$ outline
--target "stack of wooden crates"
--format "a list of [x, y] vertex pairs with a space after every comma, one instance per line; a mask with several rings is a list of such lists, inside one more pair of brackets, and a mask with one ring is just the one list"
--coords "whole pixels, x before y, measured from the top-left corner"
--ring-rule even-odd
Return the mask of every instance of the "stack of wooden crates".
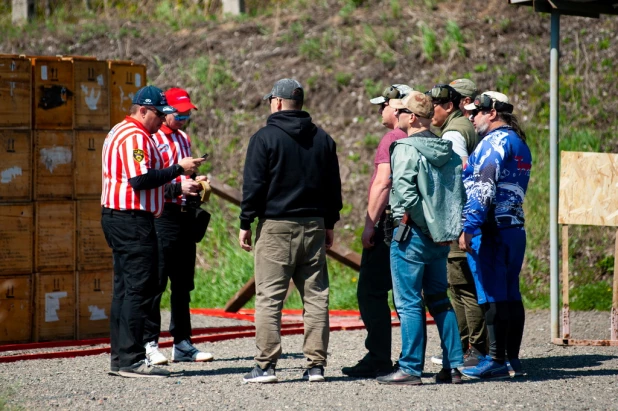
[[128, 113], [134, 92], [146, 85], [146, 67], [127, 61], [103, 61], [86, 57], [52, 57], [0, 55], [0, 344], [22, 342], [93, 338], [108, 335], [113, 279], [111, 251], [107, 245], [100, 225], [101, 167], [102, 146], [108, 131]]

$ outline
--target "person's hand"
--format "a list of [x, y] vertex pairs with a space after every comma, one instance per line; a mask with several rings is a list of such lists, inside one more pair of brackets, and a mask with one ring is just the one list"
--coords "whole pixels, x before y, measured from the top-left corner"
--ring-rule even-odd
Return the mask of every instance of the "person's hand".
[[197, 170], [197, 169], [205, 159], [201, 158], [198, 158], [186, 157], [182, 159], [177, 163], [184, 169], [184, 175], [190, 175], [194, 174]]
[[361, 241], [364, 248], [368, 249], [374, 246], [374, 242], [373, 239], [375, 232], [375, 227], [373, 226], [365, 226], [361, 237]]
[[185, 196], [197, 196], [199, 192], [202, 188], [201, 184], [191, 179], [186, 179], [181, 182], [182, 192]]
[[326, 229], [325, 242], [325, 246], [326, 250], [330, 249], [332, 247], [334, 240], [334, 230], [332, 229]]
[[471, 241], [474, 235], [464, 232], [463, 231], [459, 238], [459, 249], [468, 252], [472, 254], [473, 250], [471, 247]]
[[247, 230], [240, 229], [239, 234], [239, 243], [242, 249], [248, 252], [252, 250], [252, 233], [251, 229]]
[[195, 177], [195, 181], [199, 182], [201, 181], [205, 181], [209, 183], [209, 178], [208, 180], [207, 176], [200, 175]]

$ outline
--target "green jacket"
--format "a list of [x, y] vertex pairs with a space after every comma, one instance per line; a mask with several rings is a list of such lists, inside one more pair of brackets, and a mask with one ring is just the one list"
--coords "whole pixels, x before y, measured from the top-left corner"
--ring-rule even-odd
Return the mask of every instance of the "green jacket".
[[441, 139], [429, 131], [424, 131], [403, 139], [398, 140], [391, 145], [392, 188], [389, 200], [394, 219], [400, 219], [406, 211], [416, 225], [427, 235], [431, 235], [435, 242], [449, 241], [457, 239], [461, 231], [461, 218], [463, 206], [465, 202], [465, 192], [462, 180], [462, 159], [452, 151], [452, 142]]
[[466, 150], [470, 156], [480, 141], [480, 139], [474, 127], [473, 123], [463, 116], [462, 111], [458, 109], [449, 115], [444, 123], [440, 128], [440, 136], [441, 136], [448, 131], [455, 131], [460, 133], [464, 138], [466, 142]]

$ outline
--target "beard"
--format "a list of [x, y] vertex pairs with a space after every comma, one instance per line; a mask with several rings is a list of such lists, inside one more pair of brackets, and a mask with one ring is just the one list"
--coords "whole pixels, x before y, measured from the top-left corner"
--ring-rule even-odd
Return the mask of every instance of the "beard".
[[489, 122], [485, 121], [477, 126], [476, 128], [477, 132], [480, 137], [484, 137], [487, 133], [489, 129]]

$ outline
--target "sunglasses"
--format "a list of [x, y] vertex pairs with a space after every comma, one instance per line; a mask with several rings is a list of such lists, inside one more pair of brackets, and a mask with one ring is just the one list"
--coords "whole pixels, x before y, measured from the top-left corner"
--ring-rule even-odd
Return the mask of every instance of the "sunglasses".
[[174, 120], [177, 121], [185, 121], [190, 119], [191, 115], [192, 114], [182, 115], [176, 115], [175, 113], [174, 118]]
[[408, 114], [412, 114], [412, 111], [408, 110], [410, 109], [402, 108], [398, 108], [400, 109], [396, 109], [397, 113], [397, 114], [404, 113]]
[[483, 111], [494, 109], [499, 112], [513, 113], [513, 105], [496, 100], [485, 94], [481, 94], [475, 98], [474, 103], [478, 110]]
[[152, 112], [160, 119], [164, 119], [166, 115], [166, 114], [159, 111], [155, 108], [154, 107], [144, 106], [147, 110]]

